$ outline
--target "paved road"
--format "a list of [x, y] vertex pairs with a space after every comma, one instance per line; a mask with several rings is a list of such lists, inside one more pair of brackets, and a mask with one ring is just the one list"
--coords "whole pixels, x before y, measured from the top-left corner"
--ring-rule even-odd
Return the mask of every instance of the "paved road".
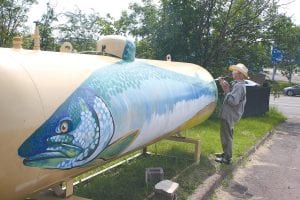
[[300, 199], [300, 97], [292, 97], [282, 96], [274, 100], [272, 97], [270, 100], [270, 104], [276, 107], [288, 117], [287, 121], [276, 128], [274, 133], [268, 141], [263, 145], [250, 157], [245, 165], [240, 167], [234, 172], [233, 177], [226, 186], [221, 187], [216, 190], [216, 196], [218, 200], [253, 199], [258, 200], [291, 200]]

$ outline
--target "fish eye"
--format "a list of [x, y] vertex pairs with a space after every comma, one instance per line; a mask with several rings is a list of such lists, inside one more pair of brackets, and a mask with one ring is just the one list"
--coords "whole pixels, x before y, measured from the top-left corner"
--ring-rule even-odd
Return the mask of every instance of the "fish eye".
[[73, 130], [73, 124], [71, 119], [67, 117], [66, 117], [62, 119], [58, 122], [58, 124], [55, 129], [56, 134], [64, 134], [69, 132]]
[[60, 132], [63, 133], [67, 133], [69, 128], [69, 124], [68, 121], [63, 121], [62, 123], [61, 121], [60, 128]]

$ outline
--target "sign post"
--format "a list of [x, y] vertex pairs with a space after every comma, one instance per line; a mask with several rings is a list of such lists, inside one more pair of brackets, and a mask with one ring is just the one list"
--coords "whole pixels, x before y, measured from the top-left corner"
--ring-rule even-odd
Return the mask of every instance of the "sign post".
[[276, 64], [282, 61], [283, 57], [283, 55], [280, 49], [276, 47], [272, 47], [272, 57], [273, 69], [272, 80], [273, 82], [275, 77], [276, 71]]

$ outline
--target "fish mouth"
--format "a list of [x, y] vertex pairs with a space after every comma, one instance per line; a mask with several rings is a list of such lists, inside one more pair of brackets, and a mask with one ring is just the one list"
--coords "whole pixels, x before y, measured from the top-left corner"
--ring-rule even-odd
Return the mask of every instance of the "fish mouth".
[[29, 157], [25, 157], [23, 160], [24, 165], [45, 168], [57, 168], [57, 167], [60, 163], [70, 161], [76, 159], [76, 158], [79, 154], [83, 152], [83, 149], [77, 146], [68, 144], [61, 144], [59, 145], [54, 145], [47, 148], [45, 152], [40, 153]]

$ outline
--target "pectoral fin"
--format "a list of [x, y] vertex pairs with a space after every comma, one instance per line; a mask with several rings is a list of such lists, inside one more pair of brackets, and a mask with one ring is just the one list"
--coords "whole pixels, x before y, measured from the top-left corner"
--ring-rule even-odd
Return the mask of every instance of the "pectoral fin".
[[127, 134], [123, 137], [116, 141], [112, 144], [108, 146], [105, 150], [100, 153], [99, 157], [105, 159], [109, 159], [121, 154], [132, 142], [136, 139], [140, 132], [139, 130], [135, 130], [137, 131], [132, 131]]

